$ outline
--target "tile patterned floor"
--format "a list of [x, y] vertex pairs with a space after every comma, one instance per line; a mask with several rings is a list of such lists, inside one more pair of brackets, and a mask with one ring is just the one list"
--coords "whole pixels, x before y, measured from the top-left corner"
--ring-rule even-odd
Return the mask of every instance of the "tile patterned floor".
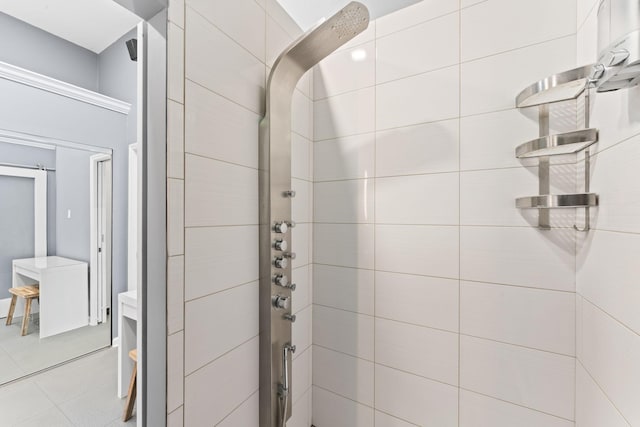
[[0, 425], [10, 427], [99, 427], [136, 426], [135, 410], [133, 418], [126, 423], [121, 422], [122, 413], [124, 406], [124, 399], [119, 399], [116, 394], [117, 382], [117, 348], [108, 348], [66, 364], [13, 383], [0, 387]]

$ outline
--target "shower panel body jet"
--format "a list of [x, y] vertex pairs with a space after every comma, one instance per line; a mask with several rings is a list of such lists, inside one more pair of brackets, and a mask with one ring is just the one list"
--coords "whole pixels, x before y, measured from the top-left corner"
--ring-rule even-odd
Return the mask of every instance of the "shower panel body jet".
[[259, 174], [260, 234], [259, 238], [260, 280], [260, 427], [282, 427], [291, 415], [291, 357], [296, 348], [292, 344], [292, 326], [296, 316], [291, 313], [291, 297], [296, 285], [291, 282], [291, 260], [295, 258], [291, 237], [294, 224], [291, 217], [291, 202], [296, 193], [291, 190], [291, 114], [293, 93], [300, 78], [316, 64], [367, 28], [369, 23], [369, 12], [365, 6], [357, 2], [352, 2], [330, 18], [308, 31], [286, 49], [275, 62], [268, 80], [266, 94], [266, 114], [260, 125]]

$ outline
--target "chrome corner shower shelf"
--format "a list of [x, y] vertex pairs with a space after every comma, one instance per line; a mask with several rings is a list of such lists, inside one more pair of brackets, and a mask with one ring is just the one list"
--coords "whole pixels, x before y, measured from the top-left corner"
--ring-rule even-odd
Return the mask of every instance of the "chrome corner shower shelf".
[[[539, 209], [538, 220], [539, 228], [550, 229], [550, 210], [562, 208], [585, 208], [585, 226], [579, 231], [587, 231], [590, 226], [589, 208], [599, 205], [598, 195], [589, 192], [590, 158], [588, 148], [598, 141], [598, 129], [589, 128], [589, 95], [593, 65], [588, 65], [556, 74], [540, 80], [522, 91], [516, 98], [516, 107], [521, 108], [539, 106], [539, 138], [525, 142], [515, 149], [516, 158], [538, 158], [539, 195], [516, 198], [516, 207], [522, 209]], [[550, 194], [550, 157], [555, 155], [574, 154], [585, 150], [584, 193], [570, 194]], [[576, 100], [576, 107], [578, 98], [584, 93], [584, 128], [558, 134], [550, 134], [549, 123], [549, 104], [562, 101]]]
[[522, 144], [516, 148], [516, 158], [525, 158], [549, 156], [557, 155], [574, 154], [587, 148], [598, 141], [598, 129], [591, 128], [556, 134], [543, 136]]
[[526, 88], [517, 95], [516, 100], [516, 107], [521, 108], [535, 106], [569, 100], [575, 99], [582, 94], [589, 83], [589, 77], [593, 69], [593, 65], [589, 65], [580, 67], [553, 75], [540, 80]]
[[568, 208], [579, 208], [594, 207], [598, 205], [598, 195], [593, 193], [580, 193], [576, 194], [544, 195], [516, 198], [516, 207], [523, 209], [530, 208], [545, 209]]

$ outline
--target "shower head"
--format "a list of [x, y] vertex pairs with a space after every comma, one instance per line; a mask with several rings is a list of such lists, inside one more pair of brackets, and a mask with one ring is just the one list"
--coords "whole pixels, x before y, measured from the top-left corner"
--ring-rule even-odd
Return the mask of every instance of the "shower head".
[[133, 61], [137, 61], [137, 39], [133, 38], [134, 39], [127, 40], [125, 43], [131, 60]]
[[361, 3], [353, 1], [328, 19], [321, 22], [301, 36], [298, 40], [294, 41], [280, 56], [274, 65], [272, 75], [276, 73], [278, 68], [294, 65], [297, 69], [300, 78], [303, 74], [327, 56], [362, 32], [368, 27], [370, 18], [367, 7]]

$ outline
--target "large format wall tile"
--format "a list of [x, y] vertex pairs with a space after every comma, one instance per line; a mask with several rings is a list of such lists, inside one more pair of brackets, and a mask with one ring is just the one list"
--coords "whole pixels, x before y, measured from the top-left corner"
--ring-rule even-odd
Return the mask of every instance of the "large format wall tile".
[[384, 319], [375, 319], [375, 359], [376, 363], [456, 386], [458, 382], [458, 334]]
[[490, 0], [462, 10], [461, 15], [461, 40], [462, 60], [465, 61], [554, 39], [576, 33], [576, 2], [571, 0], [525, 0], [516, 2], [509, 0]]
[[377, 132], [375, 149], [376, 173], [378, 177], [427, 173], [450, 172], [458, 170], [459, 147], [459, 127], [460, 123], [458, 119], [398, 128]]
[[576, 39], [574, 35], [563, 38], [468, 62], [461, 63], [461, 115], [464, 116], [514, 108], [516, 95], [522, 90], [538, 80], [561, 71], [575, 68], [575, 61]]
[[572, 419], [574, 412], [575, 358], [555, 354], [462, 335], [460, 351], [460, 386], [466, 389], [567, 419]]
[[459, 220], [459, 175], [455, 173], [417, 175], [400, 177], [378, 178], [376, 182], [375, 219], [377, 224], [421, 224], [456, 225]]
[[259, 276], [258, 269], [258, 226], [237, 226], [233, 227], [186, 228], [185, 273], [185, 297], [187, 301], [235, 286], [257, 280]]
[[[199, 425], [203, 419], [215, 425], [224, 418], [256, 391], [259, 387], [258, 375], [259, 367], [259, 351], [258, 347], [259, 339], [256, 337], [190, 375], [185, 378], [185, 402], [184, 407], [185, 425]], [[225, 385], [218, 387], [211, 387], [212, 384]]]
[[314, 97], [317, 100], [372, 86], [375, 84], [375, 76], [376, 52], [374, 41], [348, 49], [341, 50], [332, 54], [315, 67], [313, 83], [314, 87]]
[[451, 278], [457, 278], [459, 273], [458, 253], [459, 249], [459, 227], [445, 226], [397, 225], [376, 225], [376, 244], [375, 257], [376, 269], [385, 271], [415, 274]]
[[[429, 71], [453, 65], [459, 63], [459, 16], [456, 12], [448, 15], [420, 24], [378, 39], [376, 43], [377, 56], [375, 63], [375, 71], [376, 83], [381, 83], [423, 73]], [[438, 43], [425, 43], [424, 40], [438, 40]]]
[[640, 394], [640, 367], [637, 362], [640, 357], [640, 337], [585, 299], [582, 308], [582, 363], [596, 382], [613, 402], [624, 417], [632, 425], [640, 424], [640, 408], [637, 404], [637, 398]]
[[[376, 129], [381, 130], [454, 118], [459, 115], [459, 95], [460, 91], [459, 66], [454, 66], [378, 85], [376, 89]], [[432, 102], [436, 98], [440, 102]]]
[[460, 397], [460, 427], [508, 426], [529, 427], [574, 427], [574, 422], [546, 414], [517, 405], [465, 390], [461, 390]]
[[397, 370], [378, 365], [376, 365], [376, 380], [375, 401], [377, 409], [397, 417], [425, 427], [456, 427], [458, 423], [458, 391], [456, 387], [451, 386]]
[[458, 332], [458, 318], [459, 284], [457, 280], [384, 272], [376, 272], [375, 297], [376, 308], [375, 313], [377, 317], [400, 321], [454, 332]]
[[185, 152], [254, 168], [258, 168], [258, 150], [257, 139], [260, 116], [254, 112], [215, 93], [191, 81], [186, 81], [185, 86], [186, 95], [185, 108]]
[[568, 355], [575, 355], [575, 294], [570, 292], [561, 292], [509, 286], [467, 282], [462, 282], [460, 299], [461, 321], [460, 329], [461, 333]]
[[[185, 344], [189, 350], [186, 354], [185, 365], [185, 373], [189, 374], [232, 349], [259, 334], [258, 323], [258, 285], [256, 281], [251, 283], [187, 302], [185, 310]], [[233, 329], [228, 327], [229, 323], [234, 325]]]
[[186, 23], [185, 74], [187, 79], [191, 80], [259, 114], [263, 112], [265, 76], [265, 68], [262, 62], [214, 26], [191, 8], [187, 8]]
[[570, 291], [575, 291], [575, 231], [561, 229], [547, 230], [519, 227], [462, 227], [460, 256], [461, 278], [468, 280]]

